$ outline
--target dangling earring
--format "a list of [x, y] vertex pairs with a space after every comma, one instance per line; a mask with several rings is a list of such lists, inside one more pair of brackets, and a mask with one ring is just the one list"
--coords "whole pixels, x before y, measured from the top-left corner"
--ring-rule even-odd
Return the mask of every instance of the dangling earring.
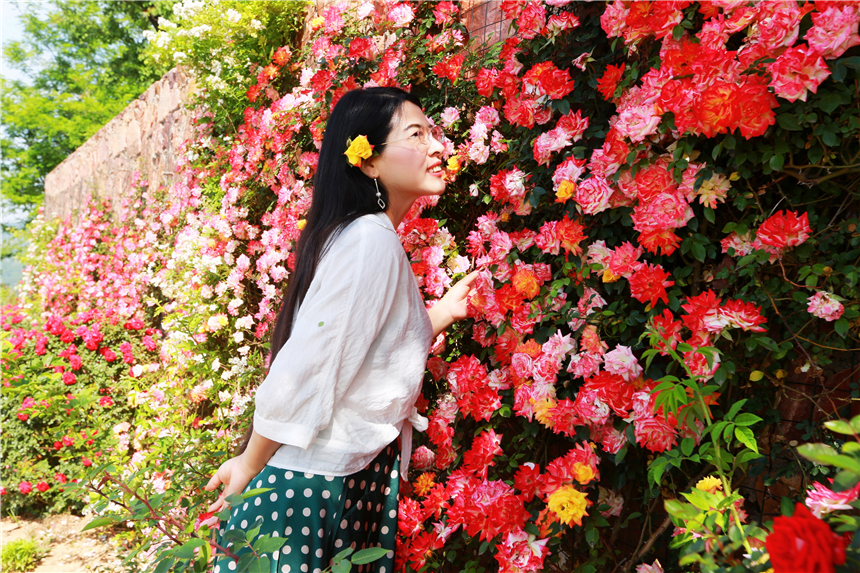
[[376, 186], [376, 192], [377, 202], [380, 208], [384, 210], [386, 208], [386, 204], [382, 198], [381, 193], [379, 189], [377, 179], [373, 179]]

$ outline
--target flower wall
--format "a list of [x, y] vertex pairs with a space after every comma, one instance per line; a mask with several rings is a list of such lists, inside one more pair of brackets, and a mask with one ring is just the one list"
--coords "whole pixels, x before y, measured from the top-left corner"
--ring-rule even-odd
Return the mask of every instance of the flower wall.
[[[770, 443], [786, 372], [797, 369], [821, 381], [844, 369], [859, 346], [858, 209], [860, 9], [840, 2], [621, 2], [585, 4], [557, 1], [500, 3], [514, 34], [485, 51], [471, 45], [458, 4], [449, 2], [331, 4], [314, 20], [305, 45], [284, 45], [264, 35], [270, 4], [182, 2], [151, 48], [153, 57], [174, 57], [206, 80], [181, 176], [170, 189], [137, 192], [118, 220], [108, 220], [105, 206], [91, 205], [80, 223], [37, 221], [19, 304], [4, 311], [4, 459], [22, 459], [4, 471], [4, 508], [45, 510], [76, 502], [86, 483], [91, 508], [111, 522], [136, 522], [126, 541], [141, 550], [129, 557], [150, 564], [194, 533], [183, 528], [207, 506], [199, 489], [250, 421], [254, 387], [265, 370], [268, 335], [293, 264], [293, 248], [309, 204], [318, 150], [329, 112], [343, 92], [360, 86], [400, 85], [421, 97], [428, 117], [445, 129], [448, 189], [442, 198], [418, 202], [398, 230], [428, 306], [469, 269], [480, 270], [469, 319], [438, 338], [428, 361], [422, 409], [431, 421], [427, 433], [419, 434], [401, 504], [397, 558], [403, 570], [612, 571], [638, 566], [661, 535], [673, 537], [674, 563], [699, 563], [702, 570], [767, 570], [767, 522], [773, 519], [740, 485], [773, 470], [785, 445]], [[795, 467], [817, 483], [809, 500], [856, 499], [855, 483], [824, 481], [829, 470], [820, 464]], [[832, 566], [857, 558], [854, 546], [828, 557]], [[239, 34], [234, 42], [212, 42], [216, 34]], [[134, 499], [147, 499], [152, 512], [139, 513]], [[77, 497], [59, 490], [78, 478]], [[812, 432], [836, 445], [840, 437]]]

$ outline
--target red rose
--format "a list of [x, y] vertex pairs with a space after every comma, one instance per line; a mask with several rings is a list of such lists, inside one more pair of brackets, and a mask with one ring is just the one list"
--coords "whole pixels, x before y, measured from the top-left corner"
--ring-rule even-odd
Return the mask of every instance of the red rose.
[[44, 492], [48, 490], [50, 486], [49, 486], [48, 482], [42, 481], [37, 484], [36, 489], [41, 492]]
[[359, 59], [373, 60], [374, 56], [374, 43], [368, 38], [355, 38], [350, 42], [349, 57]]
[[618, 84], [623, 77], [626, 64], [623, 63], [619, 66], [609, 65], [602, 76], [597, 82], [597, 89], [606, 100], [611, 100]]
[[766, 545], [775, 573], [785, 573], [803, 571], [831, 572], [835, 571], [834, 565], [840, 565], [846, 562], [845, 540], [831, 530], [825, 522], [814, 516], [804, 504], [797, 502], [793, 517], [780, 516], [774, 519], [773, 531], [766, 539]]
[[23, 481], [19, 483], [19, 490], [21, 493], [26, 495], [32, 491], [32, 486], [31, 482]]

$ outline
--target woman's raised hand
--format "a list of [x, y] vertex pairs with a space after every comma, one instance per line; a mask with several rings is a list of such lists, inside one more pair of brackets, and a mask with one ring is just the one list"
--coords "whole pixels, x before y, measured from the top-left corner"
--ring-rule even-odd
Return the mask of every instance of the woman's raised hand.
[[445, 295], [428, 311], [433, 324], [434, 338], [452, 324], [468, 316], [468, 298], [474, 292], [472, 285], [478, 276], [478, 271], [473, 271], [451, 287]]

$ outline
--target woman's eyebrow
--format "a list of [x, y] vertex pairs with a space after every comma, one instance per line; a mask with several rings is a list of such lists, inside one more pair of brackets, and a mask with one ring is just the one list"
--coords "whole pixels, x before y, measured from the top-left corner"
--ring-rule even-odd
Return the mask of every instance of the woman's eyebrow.
[[403, 131], [406, 131], [414, 127], [422, 128], [423, 127], [429, 127], [429, 124], [424, 125], [415, 123], [413, 123], [403, 128]]

